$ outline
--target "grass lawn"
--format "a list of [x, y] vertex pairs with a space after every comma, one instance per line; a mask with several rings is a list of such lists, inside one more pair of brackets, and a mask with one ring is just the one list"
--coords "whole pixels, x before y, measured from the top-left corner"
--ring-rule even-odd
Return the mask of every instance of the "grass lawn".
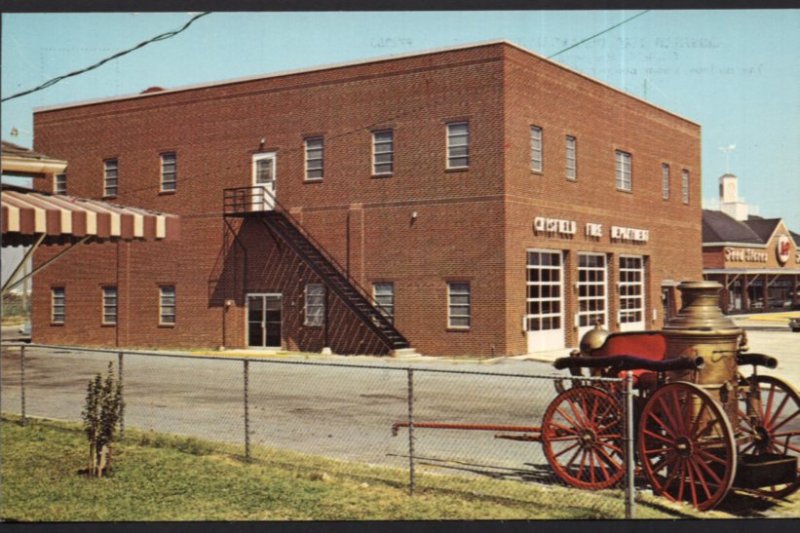
[[[416, 496], [408, 495], [408, 472], [401, 470], [340, 461], [255, 447], [251, 463], [242, 461], [240, 448], [193, 439], [127, 430], [125, 441], [115, 448], [112, 476], [99, 480], [78, 473], [87, 466], [87, 442], [78, 424], [31, 419], [24, 428], [14, 416], [3, 416], [1, 427], [2, 491], [0, 519], [8, 521], [128, 521], [153, 520], [366, 520], [465, 519], [582, 519], [623, 518], [623, 499], [620, 491], [598, 492], [571, 490], [528, 483], [426, 474], [418, 476]], [[649, 497], [637, 505], [637, 518], [713, 517], [730, 516], [722, 513], [699, 514], [683, 506], [679, 510], [662, 499]]]

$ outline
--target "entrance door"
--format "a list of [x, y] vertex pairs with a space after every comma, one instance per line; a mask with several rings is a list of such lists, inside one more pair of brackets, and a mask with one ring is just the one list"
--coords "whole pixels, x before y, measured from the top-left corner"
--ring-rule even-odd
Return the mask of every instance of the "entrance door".
[[563, 275], [562, 256], [560, 251], [531, 250], [527, 252], [527, 310], [526, 319], [527, 345], [529, 353], [563, 348], [565, 344], [563, 313]]
[[606, 255], [600, 254], [580, 253], [578, 257], [578, 280], [577, 284], [578, 294], [578, 334], [579, 340], [588, 331], [592, 329], [598, 321], [606, 328], [608, 328], [607, 305], [607, 280]]
[[254, 211], [274, 210], [276, 189], [276, 153], [258, 153], [253, 156], [253, 168], [252, 173], [253, 185], [252, 206]]
[[621, 331], [637, 331], [644, 330], [644, 309], [645, 305], [644, 294], [645, 280], [644, 261], [642, 256], [619, 256], [619, 321]]
[[282, 302], [282, 294], [250, 294], [247, 299], [248, 329], [247, 333], [248, 341], [248, 346], [262, 348], [262, 347], [275, 348], [281, 348]]

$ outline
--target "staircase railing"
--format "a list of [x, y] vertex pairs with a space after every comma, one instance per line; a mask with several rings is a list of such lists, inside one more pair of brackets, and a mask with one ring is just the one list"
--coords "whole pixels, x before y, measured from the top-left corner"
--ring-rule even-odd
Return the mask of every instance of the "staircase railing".
[[[295, 227], [350, 284], [361, 296], [381, 314], [381, 318], [394, 327], [378, 305], [371, 294], [354, 278], [349, 274], [349, 270], [344, 268], [326, 249], [289, 211], [286, 207], [281, 204], [273, 194], [263, 187], [258, 186], [238, 188], [227, 188], [223, 190], [223, 213], [227, 216], [242, 215], [246, 213], [258, 213], [268, 211], [277, 211], [284, 215]], [[264, 209], [268, 204], [272, 209]], [[259, 206], [263, 206], [259, 209], [255, 209]]]

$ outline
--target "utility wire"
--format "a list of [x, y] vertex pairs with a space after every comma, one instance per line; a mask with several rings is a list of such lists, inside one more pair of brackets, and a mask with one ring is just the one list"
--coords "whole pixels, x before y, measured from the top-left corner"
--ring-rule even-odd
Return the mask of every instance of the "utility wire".
[[45, 89], [65, 79], [82, 74], [97, 68], [108, 62], [121, 57], [146, 46], [152, 43], [168, 39], [178, 35], [187, 29], [198, 19], [211, 13], [209, 12], [204, 12], [193, 17], [183, 26], [179, 29], [164, 33], [142, 42], [129, 49], [118, 52], [90, 66], [52, 79], [34, 88], [20, 92], [4, 98], [0, 101], [4, 102]]
[[553, 58], [578, 46], [587, 42], [612, 30], [637, 18], [649, 12], [651, 10], [645, 10], [604, 30], [591, 36], [584, 39], [559, 51], [551, 55], [547, 58]]

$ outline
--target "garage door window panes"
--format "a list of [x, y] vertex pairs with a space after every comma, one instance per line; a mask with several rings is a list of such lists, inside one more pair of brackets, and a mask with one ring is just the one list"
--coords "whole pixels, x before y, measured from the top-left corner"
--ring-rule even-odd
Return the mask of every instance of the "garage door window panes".
[[529, 251], [527, 263], [527, 331], [536, 331], [556, 330], [562, 328], [562, 276], [561, 253]]
[[619, 278], [620, 310], [619, 323], [624, 324], [639, 323], [643, 322], [644, 316], [644, 278], [643, 257], [631, 257], [621, 256], [619, 262]]
[[607, 297], [606, 288], [606, 261], [604, 255], [596, 254], [579, 254], [578, 259], [578, 323], [579, 327], [592, 326], [598, 322], [605, 324], [606, 320]]

